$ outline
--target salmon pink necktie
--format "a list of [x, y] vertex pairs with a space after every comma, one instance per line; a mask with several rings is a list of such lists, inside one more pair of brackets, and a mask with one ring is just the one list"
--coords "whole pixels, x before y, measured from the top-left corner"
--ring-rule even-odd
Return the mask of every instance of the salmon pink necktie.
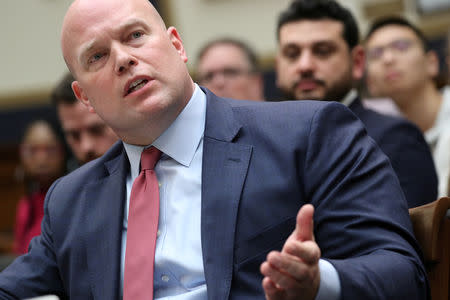
[[141, 171], [139, 175], [135, 180], [132, 187], [130, 198], [125, 256], [123, 299], [128, 300], [153, 299], [154, 262], [159, 213], [159, 189], [156, 175], [154, 168], [161, 155], [161, 151], [154, 147], [151, 147], [144, 150], [141, 155]]

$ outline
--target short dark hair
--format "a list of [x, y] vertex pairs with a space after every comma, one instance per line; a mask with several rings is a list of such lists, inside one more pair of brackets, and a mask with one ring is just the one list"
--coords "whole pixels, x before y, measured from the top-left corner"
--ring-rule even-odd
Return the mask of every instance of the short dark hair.
[[78, 100], [75, 96], [72, 89], [71, 85], [74, 80], [75, 80], [71, 73], [67, 73], [58, 83], [53, 90], [50, 97], [51, 98], [51, 102], [56, 106], [57, 106], [62, 103], [67, 104], [74, 104], [78, 102]]
[[414, 25], [406, 19], [402, 17], [398, 16], [388, 16], [376, 20], [372, 23], [368, 31], [367, 35], [365, 39], [367, 41], [375, 32], [383, 27], [393, 25], [401, 26], [406, 27], [412, 30], [416, 35], [419, 39], [425, 52], [427, 52], [429, 49], [428, 41], [424, 34], [418, 27]]
[[208, 50], [217, 45], [232, 45], [242, 50], [246, 57], [250, 65], [251, 72], [261, 72], [260, 68], [258, 58], [255, 51], [245, 42], [241, 40], [235, 38], [229, 37], [222, 37], [208, 42], [201, 48], [197, 57], [198, 63], [202, 59]]
[[305, 20], [314, 20], [331, 19], [342, 23], [344, 28], [343, 33], [343, 37], [351, 50], [359, 43], [359, 30], [355, 19], [350, 11], [335, 1], [331, 0], [294, 0], [287, 9], [282, 12], [279, 16], [277, 26], [277, 38], [279, 41], [280, 30], [282, 26], [288, 23]]

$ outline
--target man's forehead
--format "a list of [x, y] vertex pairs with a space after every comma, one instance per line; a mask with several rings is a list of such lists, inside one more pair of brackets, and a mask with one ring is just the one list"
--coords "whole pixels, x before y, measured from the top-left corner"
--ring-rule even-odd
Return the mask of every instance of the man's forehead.
[[420, 39], [414, 31], [410, 28], [406, 26], [396, 25], [398, 24], [391, 24], [393, 25], [388, 25], [381, 27], [372, 33], [367, 42], [369, 44], [374, 42], [379, 43], [383, 43], [392, 41], [393, 39], [406, 38], [415, 40], [420, 41]]
[[96, 45], [101, 37], [101, 35], [106, 33], [115, 36], [120, 35], [122, 31], [132, 27], [138, 26], [142, 26], [147, 28], [148, 26], [145, 20], [134, 17], [130, 17], [124, 20], [120, 23], [115, 23], [113, 27], [110, 32], [105, 31], [108, 28], [97, 28], [96, 32], [92, 32], [89, 35], [89, 28], [85, 29], [88, 34], [85, 34], [87, 37], [85, 42], [81, 44], [80, 51], [82, 53], [88, 52], [92, 49], [96, 47]]
[[62, 32], [61, 43], [63, 54], [66, 59], [71, 57], [74, 49], [83, 44], [85, 48], [92, 47], [95, 42], [94, 38], [96, 34], [101, 33], [110, 25], [118, 25], [129, 22], [133, 22], [132, 15], [139, 15], [148, 22], [154, 22], [157, 24], [165, 25], [159, 15], [149, 1], [145, 0], [76, 0], [70, 7], [64, 19]]
[[[319, 19], [317, 20], [301, 20], [287, 23], [281, 27], [280, 32], [280, 42], [286, 41], [293, 39], [301, 41], [307, 41], [313, 43], [314, 41], [318, 41], [326, 39], [332, 39], [336, 40], [338, 39], [344, 41], [343, 34], [344, 27], [342, 23], [338, 21], [330, 19]], [[298, 34], [301, 32], [308, 32], [308, 34]]]
[[203, 61], [205, 57], [210, 56], [215, 57], [220, 55], [227, 54], [223, 59], [226, 60], [230, 57], [234, 61], [236, 57], [237, 56], [240, 61], [238, 62], [248, 62], [247, 56], [246, 55], [243, 49], [242, 49], [236, 45], [229, 43], [222, 43], [211, 46], [204, 54], [203, 57], [200, 61], [201, 62]]

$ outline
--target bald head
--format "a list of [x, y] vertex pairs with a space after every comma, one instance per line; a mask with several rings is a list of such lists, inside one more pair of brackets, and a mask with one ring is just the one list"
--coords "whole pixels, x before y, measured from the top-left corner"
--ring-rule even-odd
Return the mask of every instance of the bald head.
[[148, 145], [166, 129], [182, 110], [191, 97], [195, 86], [186, 67], [187, 57], [180, 37], [175, 27], [167, 28], [155, 8], [146, 0], [75, 0], [69, 9], [64, 20], [61, 41], [62, 50], [66, 62], [76, 80], [71, 85], [76, 97], [92, 112], [96, 112], [115, 133], [126, 142], [142, 145]]
[[70, 71], [76, 76], [74, 65], [78, 61], [77, 45], [79, 42], [78, 37], [85, 34], [88, 30], [92, 32], [97, 32], [102, 30], [101, 24], [98, 24], [98, 20], [108, 19], [120, 22], [121, 15], [116, 12], [127, 9], [131, 12], [140, 12], [151, 18], [161, 29], [166, 30], [164, 22], [159, 14], [153, 6], [148, 0], [129, 0], [125, 1], [121, 0], [75, 0], [68, 9], [63, 22], [61, 38], [61, 46], [64, 59]]

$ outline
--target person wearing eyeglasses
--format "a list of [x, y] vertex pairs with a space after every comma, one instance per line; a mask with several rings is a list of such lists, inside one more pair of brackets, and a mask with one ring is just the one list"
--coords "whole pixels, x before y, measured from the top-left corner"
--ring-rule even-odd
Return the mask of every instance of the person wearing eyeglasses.
[[408, 121], [398, 118], [382, 115], [364, 107], [354, 86], [363, 77], [364, 69], [364, 49], [359, 43], [359, 32], [357, 24], [350, 11], [336, 2], [327, 0], [309, 1], [293, 1], [290, 7], [279, 15], [277, 31], [278, 47], [276, 58], [277, 85], [284, 93], [287, 99], [337, 101], [349, 107], [356, 116], [360, 118], [366, 127], [369, 134], [388, 157], [397, 175], [410, 208], [436, 200], [437, 195], [437, 177], [430, 151], [420, 130]]
[[436, 53], [428, 48], [428, 42], [422, 31], [407, 20], [400, 17], [387, 17], [376, 20], [371, 26], [368, 32], [365, 44], [367, 52], [367, 84], [370, 94], [376, 97], [388, 97], [392, 99], [404, 116], [419, 127], [422, 131], [428, 144], [431, 148], [439, 180], [438, 196], [448, 196], [448, 186], [450, 167], [450, 156], [448, 152], [450, 145], [450, 88], [445, 88], [442, 93], [438, 88], [434, 80], [439, 72], [439, 62]]
[[253, 50], [244, 42], [240, 40], [232, 38], [220, 38], [209, 42], [203, 46], [199, 53], [197, 60], [197, 71], [196, 73], [199, 84], [203, 85], [217, 95], [221, 97], [243, 100], [253, 100], [260, 101], [264, 100], [264, 88], [262, 75], [259, 68], [257, 56]]

